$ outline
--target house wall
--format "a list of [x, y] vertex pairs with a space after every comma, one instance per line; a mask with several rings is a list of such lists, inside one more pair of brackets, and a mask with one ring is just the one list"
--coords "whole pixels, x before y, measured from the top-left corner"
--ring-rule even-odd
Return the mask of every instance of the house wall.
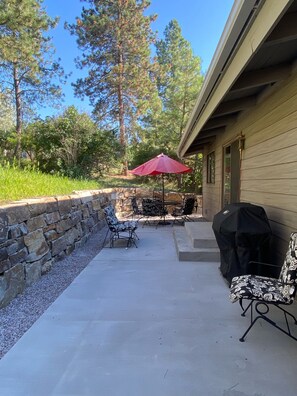
[[290, 232], [297, 229], [297, 74], [295, 73], [278, 87], [276, 87], [252, 109], [242, 114], [236, 123], [228, 127], [224, 133], [217, 136], [215, 143], [205, 149], [204, 156], [205, 160], [208, 153], [215, 150], [216, 160], [216, 182], [212, 185], [206, 183], [206, 161], [204, 168], [203, 214], [210, 222], [215, 214], [222, 209], [222, 147], [241, 133], [245, 136], [245, 147], [242, 153], [240, 200], [244, 202], [248, 202], [262, 206], [267, 213], [274, 236], [274, 245], [278, 254], [277, 261], [281, 258], [287, 247]]

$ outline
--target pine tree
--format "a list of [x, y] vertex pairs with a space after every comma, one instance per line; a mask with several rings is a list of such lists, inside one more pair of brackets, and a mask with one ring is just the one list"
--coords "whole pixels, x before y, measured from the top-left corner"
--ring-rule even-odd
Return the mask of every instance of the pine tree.
[[94, 107], [94, 114], [100, 123], [119, 128], [119, 139], [123, 152], [124, 173], [127, 173], [127, 148], [132, 132], [132, 127], [135, 123], [148, 109], [150, 98], [156, 89], [152, 77], [154, 69], [150, 57], [150, 44], [155, 40], [150, 25], [156, 16], [144, 16], [144, 12], [151, 3], [147, 0], [83, 0], [89, 4], [89, 9], [83, 8], [82, 14], [75, 25], [67, 25], [72, 34], [77, 35], [77, 43], [84, 53], [78, 63], [79, 68], [88, 68], [88, 76], [78, 80], [75, 86], [75, 93], [81, 97], [87, 96]]
[[61, 95], [61, 90], [59, 86], [52, 83], [52, 77], [56, 79], [63, 76], [63, 72], [59, 64], [52, 59], [53, 51], [50, 38], [45, 36], [45, 32], [57, 25], [57, 19], [51, 19], [42, 7], [43, 0], [1, 0], [0, 9], [0, 87], [3, 93], [11, 92], [14, 98], [16, 117], [16, 122], [17, 142], [15, 150], [15, 155], [20, 159], [21, 151], [21, 140], [24, 117], [29, 108], [31, 112], [34, 107], [45, 103], [47, 99], [59, 98]]
[[157, 128], [164, 144], [176, 148], [181, 137], [182, 133], [195, 102], [203, 81], [203, 77], [201, 73], [201, 63], [200, 58], [194, 55], [189, 42], [183, 38], [180, 26], [176, 20], [172, 20], [166, 27], [164, 33], [164, 39], [158, 40], [156, 43], [157, 60], [161, 69], [158, 80], [158, 87], [159, 93], [163, 106], [162, 112], [159, 116]]

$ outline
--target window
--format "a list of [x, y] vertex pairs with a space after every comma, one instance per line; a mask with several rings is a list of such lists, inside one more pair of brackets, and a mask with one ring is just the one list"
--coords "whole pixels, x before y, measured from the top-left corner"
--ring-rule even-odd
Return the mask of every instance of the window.
[[231, 202], [231, 146], [228, 146], [224, 148], [223, 169], [223, 205], [230, 204]]
[[207, 155], [207, 183], [211, 183], [214, 184], [215, 182], [215, 152], [211, 152], [211, 153]]
[[229, 204], [231, 203], [240, 202], [240, 159], [239, 142], [240, 141], [236, 140], [229, 145], [224, 147], [223, 158], [223, 205]]

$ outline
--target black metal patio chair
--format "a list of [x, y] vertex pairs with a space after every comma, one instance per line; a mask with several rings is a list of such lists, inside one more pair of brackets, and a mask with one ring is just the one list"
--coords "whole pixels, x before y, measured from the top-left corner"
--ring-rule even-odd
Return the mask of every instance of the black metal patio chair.
[[139, 239], [136, 233], [136, 228], [137, 230], [138, 225], [137, 221], [119, 221], [115, 213], [115, 211], [112, 205], [108, 205], [104, 210], [105, 217], [108, 227], [108, 231], [105, 238], [104, 243], [105, 244], [106, 239], [110, 231], [110, 247], [114, 247], [114, 241], [118, 239], [127, 239], [127, 247], [133, 246], [137, 247], [136, 241], [134, 240]]
[[168, 213], [168, 212], [164, 206], [162, 200], [158, 199], [143, 198], [142, 203], [142, 212], [143, 216], [145, 219], [143, 226], [146, 224], [150, 225], [151, 223], [152, 218], [158, 217], [160, 218], [165, 217]]
[[[174, 220], [173, 225], [177, 221], [181, 222], [190, 221], [194, 221], [188, 216], [192, 215], [194, 208], [196, 200], [194, 197], [189, 197], [185, 199], [184, 204], [180, 207], [176, 207], [171, 214], [174, 218]], [[177, 219], [180, 218], [180, 220]]]
[[[297, 321], [294, 315], [282, 307], [293, 303], [295, 298], [297, 282], [297, 232], [293, 232], [290, 237], [289, 247], [278, 279], [256, 275], [243, 275], [233, 278], [231, 283], [230, 294], [231, 302], [239, 301], [241, 307], [243, 311], [241, 315], [245, 316], [246, 312], [250, 309], [250, 325], [243, 335], [239, 340], [243, 342], [247, 334], [258, 320], [262, 319], [287, 335], [297, 341], [296, 337], [292, 335], [289, 325], [288, 316], [292, 318], [296, 325]], [[278, 308], [284, 315], [286, 326], [281, 327], [272, 319], [268, 315], [271, 306]], [[249, 302], [246, 308], [243, 307], [243, 300], [248, 300]], [[273, 266], [271, 264], [257, 263], [256, 264]]]

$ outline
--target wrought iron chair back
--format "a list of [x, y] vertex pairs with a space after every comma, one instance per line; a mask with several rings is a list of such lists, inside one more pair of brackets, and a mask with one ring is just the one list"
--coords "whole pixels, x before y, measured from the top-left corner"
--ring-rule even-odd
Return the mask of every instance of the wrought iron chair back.
[[195, 198], [191, 197], [187, 198], [186, 198], [183, 211], [183, 215], [191, 215], [193, 212], [195, 204]]
[[[115, 213], [114, 206], [110, 205], [104, 208], [105, 218], [111, 235], [110, 238], [110, 247], [114, 247], [114, 241], [117, 239], [127, 239], [127, 248], [133, 244], [137, 247], [135, 239], [139, 239], [136, 233], [136, 228], [137, 230], [138, 225], [136, 221], [119, 221]], [[106, 239], [108, 234], [106, 234], [105, 241]]]
[[182, 221], [191, 221], [193, 220], [189, 217], [193, 212], [196, 200], [196, 199], [192, 197], [187, 197], [189, 198], [186, 198], [182, 207], [176, 208], [173, 210], [172, 215], [175, 219], [173, 224], [174, 224], [177, 218], [180, 217]]

